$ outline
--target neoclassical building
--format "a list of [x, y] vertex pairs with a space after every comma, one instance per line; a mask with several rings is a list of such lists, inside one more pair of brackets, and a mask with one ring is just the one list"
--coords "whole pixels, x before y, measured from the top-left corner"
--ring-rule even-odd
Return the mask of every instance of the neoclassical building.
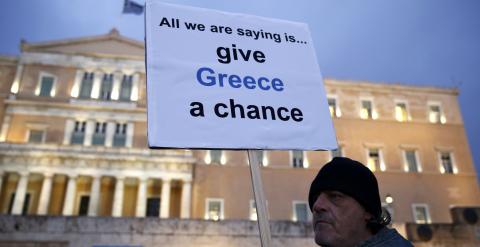
[[[107, 216], [120, 217], [151, 217], [217, 220], [230, 219], [256, 220], [256, 216], [246, 152], [223, 150], [151, 150], [147, 148], [144, 49], [143, 43], [121, 36], [116, 29], [105, 35], [40, 43], [21, 42], [21, 54], [17, 57], [0, 57], [0, 214], [24, 215]], [[456, 89], [325, 79], [325, 86], [340, 148], [334, 151], [265, 151], [261, 152], [262, 174], [270, 218], [276, 220], [309, 221], [311, 216], [307, 202], [308, 187], [319, 169], [334, 156], [347, 156], [363, 162], [377, 175], [384, 207], [392, 213], [396, 227], [409, 222], [424, 223], [452, 223], [450, 209], [458, 207], [480, 207], [480, 191], [457, 100], [458, 93]]]

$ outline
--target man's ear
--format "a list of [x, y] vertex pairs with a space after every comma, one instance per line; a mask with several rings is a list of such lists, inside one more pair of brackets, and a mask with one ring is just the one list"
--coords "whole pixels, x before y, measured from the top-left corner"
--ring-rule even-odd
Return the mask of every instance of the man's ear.
[[364, 218], [366, 222], [368, 222], [372, 220], [373, 219], [373, 215], [370, 213], [366, 211], [364, 213]]

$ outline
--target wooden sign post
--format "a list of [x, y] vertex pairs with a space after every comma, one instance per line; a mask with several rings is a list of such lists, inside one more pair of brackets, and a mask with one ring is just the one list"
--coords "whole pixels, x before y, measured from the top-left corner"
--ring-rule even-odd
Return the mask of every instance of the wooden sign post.
[[265, 194], [263, 188], [260, 169], [260, 162], [258, 152], [260, 151], [254, 150], [248, 150], [248, 157], [250, 169], [252, 185], [254, 194], [256, 210], [257, 214], [257, 219], [259, 228], [261, 244], [262, 247], [271, 247], [271, 236], [269, 220], [266, 204]]

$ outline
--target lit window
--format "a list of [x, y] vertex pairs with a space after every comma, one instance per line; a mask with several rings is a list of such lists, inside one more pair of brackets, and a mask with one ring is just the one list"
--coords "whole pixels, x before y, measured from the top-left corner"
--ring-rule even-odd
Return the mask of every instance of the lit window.
[[249, 219], [253, 221], [256, 221], [257, 219], [257, 217], [256, 204], [254, 200], [250, 200], [249, 207], [250, 208], [249, 213]]
[[336, 157], [343, 157], [343, 151], [341, 146], [338, 146], [338, 148], [334, 150], [331, 150], [330, 152], [331, 156], [331, 160], [332, 159]]
[[441, 161], [440, 168], [442, 173], [446, 173], [451, 174], [456, 173], [456, 170], [453, 164], [451, 152], [440, 152], [440, 163]]
[[405, 150], [404, 152], [405, 166], [405, 170], [409, 172], [421, 172], [421, 169], [419, 164], [416, 150]]
[[131, 94], [133, 82], [133, 76], [131, 75], [124, 75], [121, 84], [119, 100], [124, 101], [130, 101]]
[[405, 103], [396, 103], [395, 112], [395, 116], [397, 121], [403, 122], [408, 120], [408, 116], [407, 107]]
[[84, 98], [82, 99], [90, 98], [93, 85], [94, 73], [85, 72], [83, 76], [80, 89], [79, 98]]
[[221, 162], [222, 154], [222, 150], [211, 150], [209, 151], [211, 159], [211, 163], [218, 164], [222, 163]]
[[53, 96], [53, 92], [54, 82], [55, 78], [52, 76], [47, 76], [43, 75], [41, 77], [39, 89], [40, 90], [38, 94], [36, 95], [48, 97], [52, 97]]
[[327, 99], [330, 113], [331, 117], [340, 117], [341, 115], [337, 105], [337, 101], [336, 98], [329, 98]]
[[28, 141], [28, 143], [43, 143], [45, 138], [45, 131], [43, 130], [29, 130]]
[[213, 220], [215, 221], [224, 219], [223, 210], [224, 212], [223, 205], [223, 199], [217, 199], [207, 198], [206, 201], [206, 206], [205, 219], [208, 220]]
[[304, 152], [302, 151], [297, 150], [293, 150], [292, 152], [291, 150], [292, 164], [293, 167], [302, 168], [304, 167]]
[[260, 162], [262, 166], [268, 166], [268, 158], [266, 152], [267, 151], [262, 150], [258, 150], [254, 152], [257, 153], [259, 162]]
[[380, 149], [376, 148], [369, 148], [367, 152], [368, 152], [367, 163], [368, 168], [372, 171], [384, 171], [386, 170], [385, 167], [382, 157]]
[[431, 222], [429, 212], [428, 205], [424, 204], [413, 204], [412, 207], [413, 211], [413, 215], [415, 223], [420, 224], [427, 224]]
[[293, 221], [300, 222], [307, 222], [311, 220], [309, 208], [307, 202], [300, 202], [294, 201], [293, 204]]
[[442, 112], [441, 108], [439, 104], [430, 104], [429, 107], [429, 111], [428, 115], [429, 117], [429, 121], [432, 123], [446, 123], [446, 119]]
[[100, 90], [100, 99], [105, 100], [111, 100], [111, 96], [113, 83], [113, 74], [105, 74], [103, 78]]
[[360, 115], [362, 119], [373, 119], [373, 114], [372, 101], [368, 100], [362, 100], [361, 103], [361, 110]]
[[85, 121], [81, 122], [82, 121], [77, 121], [75, 122], [74, 131], [72, 132], [71, 143], [72, 144], [83, 144], [84, 140], [85, 133], [86, 123]]
[[95, 125], [95, 130], [92, 139], [92, 145], [104, 145], [105, 141], [105, 136], [107, 123], [103, 122], [104, 123], [97, 122]]
[[115, 131], [113, 139], [113, 146], [116, 147], [124, 147], [126, 144], [126, 136], [127, 124], [123, 124], [117, 123], [115, 127]]

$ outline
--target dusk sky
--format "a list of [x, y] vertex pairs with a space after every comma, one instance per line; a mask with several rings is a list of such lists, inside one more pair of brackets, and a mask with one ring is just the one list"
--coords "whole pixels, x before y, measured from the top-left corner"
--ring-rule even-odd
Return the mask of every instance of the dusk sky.
[[[361, 1], [355, 0], [310, 0], [283, 1], [273, 0], [256, 1], [250, 0], [236, 1], [214, 0], [191, 1], [185, 0], [172, 1], [167, 2], [263, 16], [307, 23], [310, 28], [322, 73], [326, 78], [357, 80], [365, 80], [374, 82], [445, 87], [458, 87], [460, 91], [459, 101], [470, 146], [478, 172], [480, 168], [480, 115], [477, 107], [480, 91], [480, 0], [403, 0], [399, 1], [365, 0]], [[36, 42], [105, 34], [112, 28], [117, 28], [121, 34], [139, 40], [144, 40], [144, 15], [122, 14], [123, 0], [17, 0], [2, 2], [0, 21], [0, 55], [18, 55], [20, 40], [24, 39], [30, 42]], [[145, 0], [137, 0], [142, 5]]]

